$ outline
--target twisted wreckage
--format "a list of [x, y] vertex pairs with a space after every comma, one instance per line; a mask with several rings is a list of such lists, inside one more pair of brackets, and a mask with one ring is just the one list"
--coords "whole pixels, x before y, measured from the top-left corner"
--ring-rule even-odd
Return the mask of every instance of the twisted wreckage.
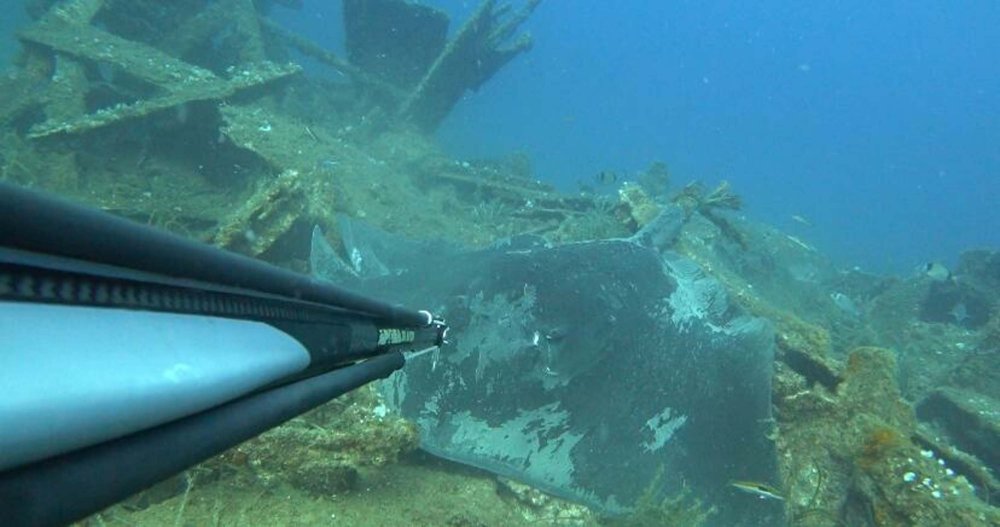
[[[454, 167], [440, 167], [447, 162], [426, 144], [421, 133], [434, 130], [466, 91], [478, 88], [515, 57], [531, 48], [531, 37], [515, 33], [540, 2], [531, 0], [518, 10], [486, 0], [449, 40], [447, 15], [428, 7], [395, 0], [344, 1], [348, 61], [263, 17], [264, 3], [251, 0], [192, 0], [172, 3], [78, 0], [56, 3], [41, 0], [31, 3], [38, 20], [17, 34], [25, 46], [19, 70], [4, 80], [6, 97], [0, 108], [0, 124], [17, 131], [4, 137], [5, 177], [30, 183], [45, 165], [45, 180], [37, 182], [121, 213], [191, 233], [220, 245], [260, 256], [291, 231], [297, 222], [326, 224], [334, 205], [368, 201], [374, 182], [393, 180], [400, 164], [423, 164], [425, 173], [437, 172], [457, 185], [489, 186], [490, 182]], [[359, 145], [391, 130], [406, 130], [409, 151], [392, 156]], [[342, 76], [339, 82], [303, 78], [302, 67], [288, 59], [306, 56]], [[507, 196], [546, 192], [547, 188], [529, 181], [497, 182], [496, 193]], [[114, 197], [91, 196], [80, 188], [102, 186], [90, 178], [97, 172], [116, 172]], [[192, 172], [179, 153], [198, 164], [190, 181], [153, 188], [161, 172]], [[236, 210], [209, 197], [222, 185], [237, 187], [243, 206]], [[113, 159], [98, 160], [96, 154], [80, 153], [81, 141], [89, 152], [116, 151]], [[396, 204], [391, 196], [380, 196], [381, 202]], [[330, 180], [344, 176], [335, 189]]]

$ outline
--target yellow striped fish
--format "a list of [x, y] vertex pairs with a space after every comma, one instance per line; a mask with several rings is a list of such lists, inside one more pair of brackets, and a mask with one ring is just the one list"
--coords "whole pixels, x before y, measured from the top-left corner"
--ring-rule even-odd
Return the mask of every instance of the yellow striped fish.
[[757, 496], [761, 499], [769, 499], [784, 500], [785, 498], [781, 494], [779, 490], [769, 485], [760, 482], [736, 480], [730, 482], [730, 485], [740, 490]]

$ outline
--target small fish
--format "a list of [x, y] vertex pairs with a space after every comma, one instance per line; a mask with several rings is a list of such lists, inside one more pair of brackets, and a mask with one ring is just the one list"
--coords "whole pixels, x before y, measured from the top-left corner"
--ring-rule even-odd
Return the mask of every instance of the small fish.
[[785, 499], [776, 488], [760, 482], [736, 480], [730, 482], [730, 485], [740, 490], [757, 496], [761, 499], [770, 499], [783, 500]]
[[839, 292], [832, 292], [830, 297], [834, 304], [842, 311], [847, 314], [857, 318], [861, 315], [861, 313], [855, 302], [846, 294]]
[[816, 249], [798, 238], [794, 236], [786, 234], [786, 238], [790, 241], [796, 245], [810, 252], [816, 252]]
[[810, 221], [801, 215], [796, 214], [791, 216], [792, 220], [807, 227], [811, 227], [814, 225]]
[[948, 280], [952, 277], [951, 273], [947, 267], [939, 262], [929, 262], [923, 266], [923, 271], [925, 275], [935, 282], [943, 282]]
[[608, 170], [602, 170], [595, 175], [595, 180], [598, 184], [603, 185], [610, 185], [615, 183], [619, 181], [619, 176], [616, 172]]

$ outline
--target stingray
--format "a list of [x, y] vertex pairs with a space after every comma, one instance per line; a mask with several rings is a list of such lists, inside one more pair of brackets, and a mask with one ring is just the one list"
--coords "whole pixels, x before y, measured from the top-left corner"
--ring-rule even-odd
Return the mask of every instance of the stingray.
[[513, 237], [483, 249], [469, 249], [442, 241], [418, 243], [348, 218], [339, 218], [343, 257], [314, 229], [311, 261], [314, 273], [367, 294], [410, 305], [432, 305], [450, 324], [449, 342], [439, 350], [410, 360], [404, 369], [380, 385], [387, 404], [419, 426], [422, 448], [432, 454], [524, 482], [555, 495], [582, 502], [607, 514], [625, 513], [641, 496], [668, 497], [685, 490], [717, 510], [713, 525], [771, 525], [780, 520], [781, 508], [731, 491], [732, 480], [775, 481], [774, 443], [768, 440], [774, 329], [764, 320], [750, 316], [730, 300], [724, 287], [689, 259], [670, 249], [688, 216], [680, 208], [670, 207], [634, 237], [552, 245], [534, 236]]

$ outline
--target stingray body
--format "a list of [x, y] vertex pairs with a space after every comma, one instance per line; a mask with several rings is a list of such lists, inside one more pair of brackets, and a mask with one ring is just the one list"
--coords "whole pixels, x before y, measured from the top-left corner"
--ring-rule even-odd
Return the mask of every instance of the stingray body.
[[720, 511], [712, 518], [720, 525], [773, 525], [781, 510], [730, 492], [732, 479], [774, 477], [774, 446], [766, 439], [770, 410], [773, 332], [766, 322], [748, 316], [730, 302], [723, 287], [691, 261], [668, 250], [685, 218], [681, 210], [670, 210], [634, 238], [602, 240], [551, 246], [532, 238], [514, 239], [487, 249], [467, 251], [441, 243], [413, 243], [344, 218], [340, 222], [347, 258], [340, 258], [314, 232], [313, 263], [315, 272], [382, 298], [437, 306], [451, 325], [450, 343], [439, 351], [416, 358], [381, 388], [389, 404], [420, 426], [422, 448], [434, 454], [520, 480], [561, 496], [584, 502], [610, 514], [626, 511], [661, 470], [662, 496], [687, 488]]

